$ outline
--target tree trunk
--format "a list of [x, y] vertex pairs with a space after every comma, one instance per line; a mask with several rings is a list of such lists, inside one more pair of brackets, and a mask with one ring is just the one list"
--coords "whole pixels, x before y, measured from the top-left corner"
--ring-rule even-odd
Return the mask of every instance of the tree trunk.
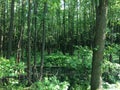
[[3, 31], [5, 31], [5, 1], [1, 1], [1, 8], [3, 9], [0, 10], [1, 14], [0, 12], [1, 17], [0, 18], [1, 18], [0, 23], [0, 27], [1, 25], [0, 30], [0, 56], [3, 56], [3, 39], [4, 35]]
[[37, 0], [34, 0], [34, 13], [35, 17], [33, 19], [34, 33], [34, 61], [33, 74], [33, 81], [35, 81], [38, 79], [37, 75], [38, 77], [37, 73], [36, 64], [37, 59], [36, 54], [37, 47], [36, 49], [37, 45], [36, 46], [37, 41], [37, 17], [36, 19], [37, 15]]
[[11, 2], [11, 6], [10, 19], [10, 23], [8, 35], [8, 47], [7, 58], [9, 59], [12, 53], [12, 46], [13, 32], [13, 28], [14, 14], [14, 1], [16, 0], [12, 0]]
[[108, 1], [106, 0], [99, 0], [99, 6], [97, 7], [96, 16], [96, 28], [94, 42], [93, 58], [92, 65], [91, 81], [91, 90], [102, 90], [102, 80], [101, 76], [102, 72], [101, 71], [101, 67], [103, 59], [104, 46], [105, 42], [105, 32], [107, 20], [107, 5]]
[[109, 57], [109, 61], [112, 62], [113, 60], [112, 54], [110, 53]]
[[27, 33], [28, 35], [27, 40], [28, 44], [27, 49], [27, 73], [28, 81], [28, 85], [31, 85], [31, 75], [30, 70], [31, 72], [30, 68], [31, 70], [30, 64], [31, 66], [30, 60], [31, 62], [31, 34], [30, 25], [31, 19], [30, 21], [31, 17], [30, 19], [31, 13], [31, 4], [30, 0], [28, 2], [28, 11], [27, 24], [28, 28]]
[[120, 54], [119, 56], [119, 65], [120, 63]]
[[45, 23], [46, 19], [45, 21], [46, 17], [47, 7], [47, 2], [45, 0], [44, 5], [43, 17], [44, 15], [43, 20], [43, 25], [42, 38], [42, 48], [41, 57], [41, 61], [40, 74], [40, 80], [42, 80], [43, 72], [44, 61], [44, 57], [45, 43], [45, 38], [46, 34], [45, 36], [46, 32], [46, 26], [45, 28], [46, 22]]
[[23, 38], [24, 33], [25, 29], [24, 31], [25, 25], [25, 9], [24, 11], [25, 6], [25, 2], [26, 1], [22, 0], [22, 4], [21, 17], [22, 17], [21, 20], [21, 27], [22, 31], [21, 42], [21, 60], [23, 60], [24, 54], [23, 56], [24, 51], [24, 47]]
[[65, 12], [66, 14], [65, 9], [65, 4], [66, 6], [65, 1], [66, 0], [62, 0], [64, 1], [64, 6], [63, 19], [63, 35], [65, 35], [65, 28], [66, 30], [65, 21]]
[[[19, 41], [18, 39], [17, 50], [17, 54], [16, 63], [19, 63], [21, 59], [21, 43], [23, 35], [22, 24], [23, 23], [22, 20], [23, 16], [22, 19], [20, 15], [21, 15], [20, 11], [21, 13], [21, 9], [18, 9], [18, 19], [19, 17], [18, 22], [18, 31], [20, 31], [20, 34], [18, 35]], [[20, 7], [20, 3], [21, 4], [19, 0], [18, 6]]]

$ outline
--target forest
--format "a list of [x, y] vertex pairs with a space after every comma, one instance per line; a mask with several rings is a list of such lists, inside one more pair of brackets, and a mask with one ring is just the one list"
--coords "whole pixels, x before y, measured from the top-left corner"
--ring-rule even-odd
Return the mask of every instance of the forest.
[[0, 0], [0, 90], [120, 90], [120, 0]]

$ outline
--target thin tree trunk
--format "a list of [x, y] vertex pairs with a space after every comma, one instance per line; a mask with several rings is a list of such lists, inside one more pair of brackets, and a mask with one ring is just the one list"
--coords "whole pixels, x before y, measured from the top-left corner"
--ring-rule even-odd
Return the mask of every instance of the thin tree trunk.
[[28, 85], [31, 85], [31, 71], [30, 68], [31, 70], [30, 64], [31, 66], [30, 60], [31, 62], [31, 34], [30, 25], [31, 19], [30, 21], [31, 17], [30, 19], [31, 13], [31, 4], [30, 0], [28, 0], [28, 11], [27, 24], [28, 28], [27, 32], [28, 36], [27, 39], [28, 43], [27, 50], [27, 71], [28, 69], [27, 73], [28, 81]]
[[65, 27], [66, 29], [65, 24], [65, 0], [64, 1], [64, 7], [63, 18], [63, 33], [65, 36]]
[[21, 42], [21, 60], [23, 60], [23, 55], [24, 57], [23, 52], [24, 54], [24, 48], [23, 37], [24, 33], [25, 21], [25, 11], [24, 10], [25, 6], [25, 2], [26, 1], [22, 0], [22, 5], [21, 18], [22, 16], [21, 21], [21, 27], [22, 31]]
[[3, 16], [4, 20], [3, 21], [3, 33], [2, 31], [3, 35], [2, 41], [3, 39], [2, 46], [2, 52], [4, 58], [5, 54], [4, 56], [4, 50], [5, 42], [4, 44], [5, 40], [5, 36], [6, 24], [6, 7], [5, 9], [6, 5], [6, 1], [4, 1], [4, 11]]
[[34, 0], [34, 16], [35, 16], [33, 20], [34, 28], [34, 62], [33, 75], [33, 80], [36, 81], [38, 77], [37, 78], [38, 74], [37, 76], [36, 63], [37, 59], [36, 58], [36, 53], [37, 49], [36, 46], [37, 48], [36, 42], [37, 44], [37, 0]]
[[102, 74], [101, 69], [103, 58], [104, 47], [105, 41], [105, 32], [107, 20], [107, 5], [108, 1], [106, 0], [99, 0], [99, 6], [97, 7], [96, 18], [96, 28], [95, 37], [94, 44], [93, 57], [92, 66], [91, 81], [91, 90], [102, 90], [102, 80], [101, 76]]
[[[60, 10], [60, 6], [59, 4], [57, 11], [56, 10], [57, 22], [58, 27], [57, 30], [57, 40], [59, 40], [60, 33], [61, 25], [61, 20], [60, 13], [61, 15]], [[58, 43], [57, 46], [58, 49], [60, 49], [60, 43]]]
[[11, 2], [11, 6], [10, 19], [10, 23], [8, 35], [8, 47], [7, 58], [9, 59], [12, 53], [12, 47], [13, 33], [13, 29], [15, 28], [13, 28], [14, 14], [14, 1], [16, 0], [12, 0]]
[[[23, 34], [22, 25], [21, 19], [22, 19], [20, 15], [21, 13], [20, 14], [21, 9], [18, 9], [18, 14], [19, 12], [18, 17], [18, 31], [20, 31], [20, 35], [17, 36], [19, 36], [18, 39], [19, 37], [17, 48], [17, 54], [16, 63], [19, 63], [21, 59], [21, 42]], [[20, 8], [20, 3], [21, 5], [20, 0], [19, 1], [18, 5]]]
[[2, 56], [2, 39], [1, 41], [2, 33], [2, 18], [3, 20], [2, 15], [2, 7], [3, 9], [2, 5], [2, 1], [0, 1], [0, 9], [1, 7], [0, 12], [0, 27], [1, 25], [0, 30], [0, 56]]
[[79, 41], [79, 1], [77, 0], [77, 17], [76, 30], [77, 40], [77, 44], [78, 46], [80, 42]]
[[46, 34], [45, 36], [46, 32], [46, 26], [45, 28], [46, 23], [46, 19], [45, 21], [46, 17], [47, 7], [47, 2], [45, 0], [44, 5], [43, 17], [44, 15], [43, 20], [43, 25], [42, 38], [42, 50], [41, 57], [41, 61], [40, 74], [40, 80], [42, 80], [43, 74], [43, 70], [44, 62], [44, 58], [45, 54], [44, 56], [45, 46], [45, 40]]
[[3, 31], [5, 30], [5, 1], [1, 1], [1, 5], [2, 3], [1, 7], [2, 8], [1, 11], [0, 15], [1, 13], [1, 18], [0, 22], [1, 26], [0, 31], [0, 56], [3, 56], [3, 39], [4, 35]]
[[120, 54], [119, 56], [119, 65], [120, 63]]
[[[66, 4], [65, 0], [62, 1], [64, 1], [64, 5], [63, 8], [64, 6], [63, 18], [62, 27], [63, 25], [63, 30], [62, 34], [63, 32], [63, 37], [62, 37], [65, 42], [66, 34], [65, 36], [66, 30], [66, 18], [65, 20], [66, 9], [65, 11], [66, 7], [65, 9]], [[62, 48], [63, 55], [64, 53], [65, 55], [66, 47], [65, 43], [61, 43], [64, 45], [61, 46]]]

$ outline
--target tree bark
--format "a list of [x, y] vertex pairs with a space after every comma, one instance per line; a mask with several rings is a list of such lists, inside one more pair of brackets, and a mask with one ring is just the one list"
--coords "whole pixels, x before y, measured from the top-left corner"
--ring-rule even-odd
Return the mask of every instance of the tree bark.
[[120, 63], [120, 53], [119, 55], [119, 65]]
[[[22, 22], [23, 24], [22, 19], [23, 18], [20, 12], [21, 12], [21, 9], [18, 9], [18, 19], [19, 17], [18, 22], [18, 31], [20, 31], [20, 34], [18, 35], [19, 41], [18, 39], [17, 50], [17, 54], [16, 63], [19, 63], [21, 59], [21, 44], [23, 35]], [[19, 0], [18, 6], [20, 7], [21, 2]], [[22, 17], [22, 18], [21, 19], [21, 17]]]
[[10, 17], [10, 23], [8, 35], [8, 46], [7, 59], [9, 59], [12, 53], [12, 46], [13, 32], [13, 28], [14, 14], [14, 1], [16, 0], [12, 0], [11, 2], [11, 6]]
[[34, 0], [34, 15], [35, 17], [33, 19], [33, 24], [34, 28], [33, 26], [34, 30], [34, 61], [33, 74], [33, 81], [36, 81], [38, 79], [37, 75], [38, 77], [37, 73], [36, 64], [37, 59], [36, 55], [37, 47], [37, 0]]
[[22, 0], [22, 6], [21, 10], [22, 8], [21, 13], [21, 18], [22, 16], [21, 21], [21, 28], [22, 30], [21, 35], [22, 33], [21, 40], [21, 60], [23, 60], [24, 56], [24, 44], [23, 37], [24, 33], [25, 29], [24, 31], [25, 27], [25, 2], [26, 1]]
[[41, 57], [41, 61], [40, 74], [40, 80], [42, 80], [43, 74], [43, 70], [44, 62], [44, 58], [45, 54], [44, 56], [45, 46], [45, 40], [46, 34], [45, 36], [46, 32], [46, 26], [45, 28], [46, 22], [46, 18], [47, 6], [47, 2], [45, 0], [44, 4], [43, 17], [43, 25], [42, 38], [42, 48]]
[[0, 23], [1, 27], [0, 28], [0, 56], [3, 56], [3, 44], [4, 32], [2, 31], [5, 31], [5, 1], [1, 1], [1, 8], [2, 8], [0, 12], [1, 12], [0, 15], [1, 15], [0, 19], [1, 17]]
[[28, 27], [27, 30], [28, 28], [27, 32], [28, 36], [27, 39], [28, 43], [27, 50], [27, 73], [28, 81], [28, 85], [31, 85], [31, 75], [30, 70], [31, 72], [30, 68], [31, 70], [30, 64], [31, 66], [30, 60], [31, 62], [31, 34], [30, 25], [31, 19], [30, 21], [31, 17], [30, 19], [31, 13], [31, 4], [30, 0], [28, 0], [28, 11], [27, 24]]
[[91, 90], [102, 90], [102, 81], [101, 74], [102, 76], [101, 67], [103, 59], [104, 46], [105, 42], [105, 32], [107, 21], [107, 5], [108, 1], [106, 0], [99, 0], [99, 6], [97, 7], [96, 16], [96, 26], [95, 30], [96, 28], [94, 42], [93, 58], [92, 65], [91, 80]]

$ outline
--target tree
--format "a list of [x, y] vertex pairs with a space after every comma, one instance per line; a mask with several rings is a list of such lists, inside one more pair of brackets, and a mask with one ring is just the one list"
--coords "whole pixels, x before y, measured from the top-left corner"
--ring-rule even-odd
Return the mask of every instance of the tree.
[[62, 24], [63, 28], [63, 33], [62, 31], [63, 36], [62, 37], [63, 41], [62, 41], [60, 46], [62, 50], [63, 54], [65, 54], [66, 48], [65, 42], [64, 44], [63, 42], [65, 41], [66, 35], [65, 36], [66, 30], [66, 18], [65, 20], [66, 14], [66, 2], [67, 1], [63, 0], [64, 4], [63, 8], [64, 6], [63, 15], [63, 20]]
[[38, 78], [36, 74], [37, 74], [36, 65], [37, 58], [36, 60], [37, 56], [36, 58], [37, 45], [36, 46], [37, 42], [37, 0], [34, 0], [34, 16], [33, 20], [34, 32], [34, 64], [33, 77], [34, 81], [38, 80], [36, 79]]
[[28, 44], [27, 49], [27, 68], [28, 72], [27, 70], [28, 81], [28, 85], [32, 84], [31, 83], [31, 71], [30, 73], [31, 69], [30, 71], [31, 66], [30, 68], [31, 64], [30, 61], [31, 63], [31, 30], [30, 26], [31, 22], [31, 17], [30, 19], [31, 15], [31, 2], [32, 1], [28, 0], [28, 10], [27, 23], [27, 35], [28, 33], [27, 39], [28, 43], [27, 41]]
[[99, 2], [99, 4], [97, 8], [96, 15], [96, 26], [95, 31], [96, 29], [95, 33], [94, 44], [93, 57], [92, 66], [91, 81], [91, 90], [101, 90], [102, 88], [101, 73], [102, 75], [101, 69], [103, 58], [104, 47], [105, 41], [105, 32], [107, 20], [107, 8], [108, 0], [99, 0], [98, 4]]
[[13, 0], [11, 1], [11, 5], [10, 18], [10, 23], [8, 35], [8, 47], [7, 58], [9, 59], [12, 53], [12, 46], [13, 34], [14, 30], [13, 32], [13, 28], [14, 14], [14, 4], [15, 0]]
[[0, 21], [1, 26], [0, 31], [0, 56], [3, 56], [3, 42], [4, 36], [3, 36], [5, 29], [5, 1], [1, 1], [1, 8], [0, 13], [1, 11], [0, 16], [1, 14], [1, 21], [0, 19], [1, 23]]
[[[22, 25], [23, 21], [21, 17], [23, 17], [21, 13], [23, 13], [21, 9], [21, 8], [18, 8], [18, 32], [21, 34], [18, 35], [19, 41], [18, 39], [17, 52], [17, 57], [16, 62], [19, 63], [21, 59], [21, 46], [22, 42], [23, 32]], [[19, 1], [18, 6], [20, 7], [21, 4], [20, 0]], [[22, 0], [22, 4], [23, 6], [23, 2]]]
[[46, 23], [46, 19], [47, 5], [47, 1], [45, 1], [44, 4], [43, 16], [42, 25], [43, 25], [42, 28], [43, 28], [42, 33], [42, 46], [41, 57], [41, 61], [40, 66], [41, 64], [40, 69], [40, 80], [42, 80], [43, 72], [44, 60], [44, 56], [45, 52], [44, 54], [45, 48], [45, 42], [46, 34], [45, 36], [46, 32], [46, 25], [45, 27]]

